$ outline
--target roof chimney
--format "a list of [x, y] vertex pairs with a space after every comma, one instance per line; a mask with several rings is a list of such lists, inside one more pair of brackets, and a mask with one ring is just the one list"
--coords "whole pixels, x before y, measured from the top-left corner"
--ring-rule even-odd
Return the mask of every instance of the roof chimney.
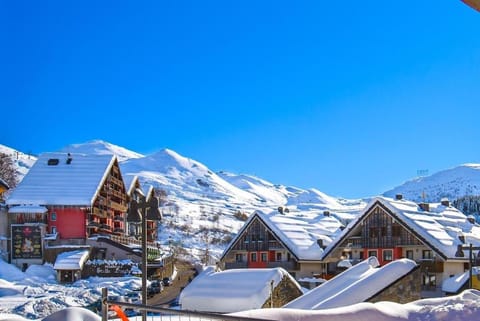
[[396, 200], [402, 200], [403, 199], [403, 195], [401, 194], [396, 194], [395, 197]]
[[330, 216], [330, 212], [327, 210], [326, 209], [323, 213], [324, 216], [329, 217]]
[[318, 244], [320, 248], [324, 249], [327, 247], [323, 245], [323, 240], [321, 239], [317, 239], [317, 244]]
[[450, 206], [450, 202], [449, 202], [448, 198], [442, 198], [441, 201], [441, 205], [446, 206], [444, 207], [448, 207]]
[[423, 202], [419, 204], [419, 206], [423, 211], [427, 211], [428, 213], [429, 209], [429, 203]]
[[71, 164], [71, 163], [73, 159], [70, 153], [68, 153], [67, 156], [66, 164]]

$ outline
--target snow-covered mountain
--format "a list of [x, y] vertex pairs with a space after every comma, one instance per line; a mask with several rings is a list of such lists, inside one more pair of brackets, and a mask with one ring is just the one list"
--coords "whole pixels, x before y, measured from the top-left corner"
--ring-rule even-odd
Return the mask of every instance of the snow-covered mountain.
[[429, 176], [415, 178], [406, 182], [401, 185], [390, 190], [384, 193], [384, 196], [393, 197], [397, 194], [402, 194], [404, 198], [418, 202], [424, 200], [428, 202], [438, 202], [443, 198], [454, 200], [467, 195], [480, 195], [480, 164], [465, 164], [438, 172]]

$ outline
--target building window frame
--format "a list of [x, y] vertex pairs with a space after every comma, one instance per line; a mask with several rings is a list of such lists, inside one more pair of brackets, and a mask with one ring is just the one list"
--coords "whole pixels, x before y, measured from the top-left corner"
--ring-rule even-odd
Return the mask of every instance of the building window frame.
[[261, 262], [267, 262], [268, 260], [268, 256], [267, 254], [269, 253], [265, 252], [261, 252], [260, 255]]
[[382, 257], [383, 261], [393, 261], [393, 250], [391, 249], [383, 249], [382, 252]]

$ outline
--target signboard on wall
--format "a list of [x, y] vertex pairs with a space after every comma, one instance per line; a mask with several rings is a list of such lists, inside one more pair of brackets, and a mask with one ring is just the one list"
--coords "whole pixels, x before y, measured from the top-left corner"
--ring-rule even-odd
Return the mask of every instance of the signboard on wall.
[[40, 226], [18, 225], [11, 225], [12, 245], [12, 259], [33, 259], [42, 258], [42, 234]]

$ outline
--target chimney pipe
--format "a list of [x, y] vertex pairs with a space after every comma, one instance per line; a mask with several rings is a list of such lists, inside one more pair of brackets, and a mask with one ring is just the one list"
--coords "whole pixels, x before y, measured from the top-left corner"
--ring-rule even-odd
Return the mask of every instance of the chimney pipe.
[[427, 203], [423, 202], [419, 204], [419, 206], [423, 211], [427, 211], [428, 213], [429, 209], [429, 203]]
[[442, 198], [441, 201], [441, 205], [446, 206], [444, 207], [448, 207], [450, 206], [450, 202], [449, 202], [448, 198]]

